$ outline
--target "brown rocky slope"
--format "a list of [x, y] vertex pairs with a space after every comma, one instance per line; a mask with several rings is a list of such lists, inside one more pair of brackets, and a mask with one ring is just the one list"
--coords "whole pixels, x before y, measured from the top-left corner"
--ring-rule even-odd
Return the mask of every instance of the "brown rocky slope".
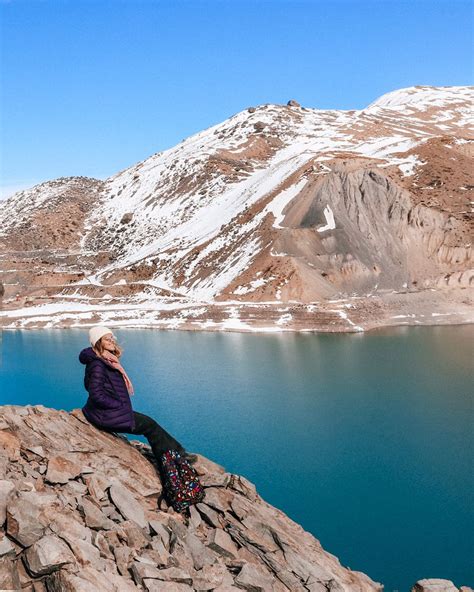
[[196, 466], [206, 489], [205, 499], [187, 515], [175, 514], [161, 499], [161, 484], [155, 468], [149, 458], [149, 448], [137, 441], [130, 443], [124, 438], [98, 431], [87, 422], [79, 410], [69, 413], [36, 406], [3, 406], [1, 410], [0, 437], [0, 589], [58, 592], [126, 592], [136, 590], [152, 592], [231, 591], [255, 591], [371, 592], [382, 588], [365, 575], [342, 567], [336, 557], [324, 551], [318, 541], [280, 511], [266, 503], [245, 478], [228, 473], [221, 467], [200, 456]]
[[[80, 409], [69, 413], [38, 406], [2, 406], [0, 410], [0, 590], [38, 592], [130, 592], [140, 590], [147, 592], [236, 592], [244, 590], [251, 592], [370, 592], [384, 589], [364, 574], [342, 567], [336, 557], [325, 551], [317, 540], [280, 511], [266, 503], [249, 481], [200, 456], [196, 466], [206, 490], [205, 500], [183, 515], [168, 508], [161, 495], [162, 488], [149, 446], [96, 430], [85, 419]], [[416, 582], [413, 592], [458, 592], [450, 581], [433, 579]], [[473, 592], [469, 587], [461, 587], [460, 592]]]

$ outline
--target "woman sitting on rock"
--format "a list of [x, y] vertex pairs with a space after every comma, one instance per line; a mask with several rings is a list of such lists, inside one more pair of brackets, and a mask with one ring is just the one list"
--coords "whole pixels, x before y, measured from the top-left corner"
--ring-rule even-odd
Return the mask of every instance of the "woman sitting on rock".
[[112, 331], [106, 327], [100, 326], [93, 326], [89, 332], [89, 338], [92, 346], [82, 350], [79, 356], [80, 362], [86, 365], [85, 371], [84, 384], [89, 396], [86, 404], [82, 410], [87, 420], [96, 427], [109, 432], [126, 433], [146, 436], [158, 463], [162, 454], [168, 450], [176, 450], [189, 462], [195, 462], [197, 458], [196, 454], [191, 454], [185, 451], [181, 444], [168, 433], [152, 418], [144, 414], [133, 411], [130, 398], [133, 393], [133, 386], [126, 372], [119, 361], [122, 351], [116, 342]]

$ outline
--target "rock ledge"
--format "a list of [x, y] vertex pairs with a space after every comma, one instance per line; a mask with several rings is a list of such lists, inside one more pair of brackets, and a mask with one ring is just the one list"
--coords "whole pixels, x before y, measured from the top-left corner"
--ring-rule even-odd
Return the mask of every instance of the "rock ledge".
[[[0, 418], [0, 590], [26, 590], [30, 592], [162, 592], [216, 591], [283, 592], [370, 592], [384, 589], [366, 575], [344, 568], [334, 556], [326, 552], [315, 538], [259, 496], [254, 485], [243, 477], [226, 472], [223, 468], [200, 455], [196, 466], [206, 490], [206, 499], [186, 515], [176, 514], [161, 498], [161, 485], [149, 448], [140, 442], [98, 431], [87, 422], [78, 409], [70, 413], [37, 406], [2, 406]], [[439, 587], [419, 587], [415, 590], [450, 590]], [[441, 581], [425, 580], [421, 584]]]

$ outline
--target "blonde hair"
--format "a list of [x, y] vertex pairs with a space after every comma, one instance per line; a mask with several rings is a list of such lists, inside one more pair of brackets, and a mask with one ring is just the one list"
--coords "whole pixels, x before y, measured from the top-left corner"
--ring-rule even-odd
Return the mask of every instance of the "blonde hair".
[[[96, 343], [93, 349], [97, 352], [99, 356], [102, 356], [105, 349], [104, 345], [102, 343], [102, 336]], [[116, 343], [115, 344], [115, 348], [113, 352], [112, 353], [118, 357], [119, 359], [123, 352], [123, 348]]]

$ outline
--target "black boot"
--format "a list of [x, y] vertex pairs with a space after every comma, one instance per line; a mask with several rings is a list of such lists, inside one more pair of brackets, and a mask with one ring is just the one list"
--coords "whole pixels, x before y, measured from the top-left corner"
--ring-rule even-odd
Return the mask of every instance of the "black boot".
[[181, 455], [188, 463], [193, 464], [198, 460], [198, 456], [196, 454], [188, 452], [183, 452], [185, 453], [180, 453]]

